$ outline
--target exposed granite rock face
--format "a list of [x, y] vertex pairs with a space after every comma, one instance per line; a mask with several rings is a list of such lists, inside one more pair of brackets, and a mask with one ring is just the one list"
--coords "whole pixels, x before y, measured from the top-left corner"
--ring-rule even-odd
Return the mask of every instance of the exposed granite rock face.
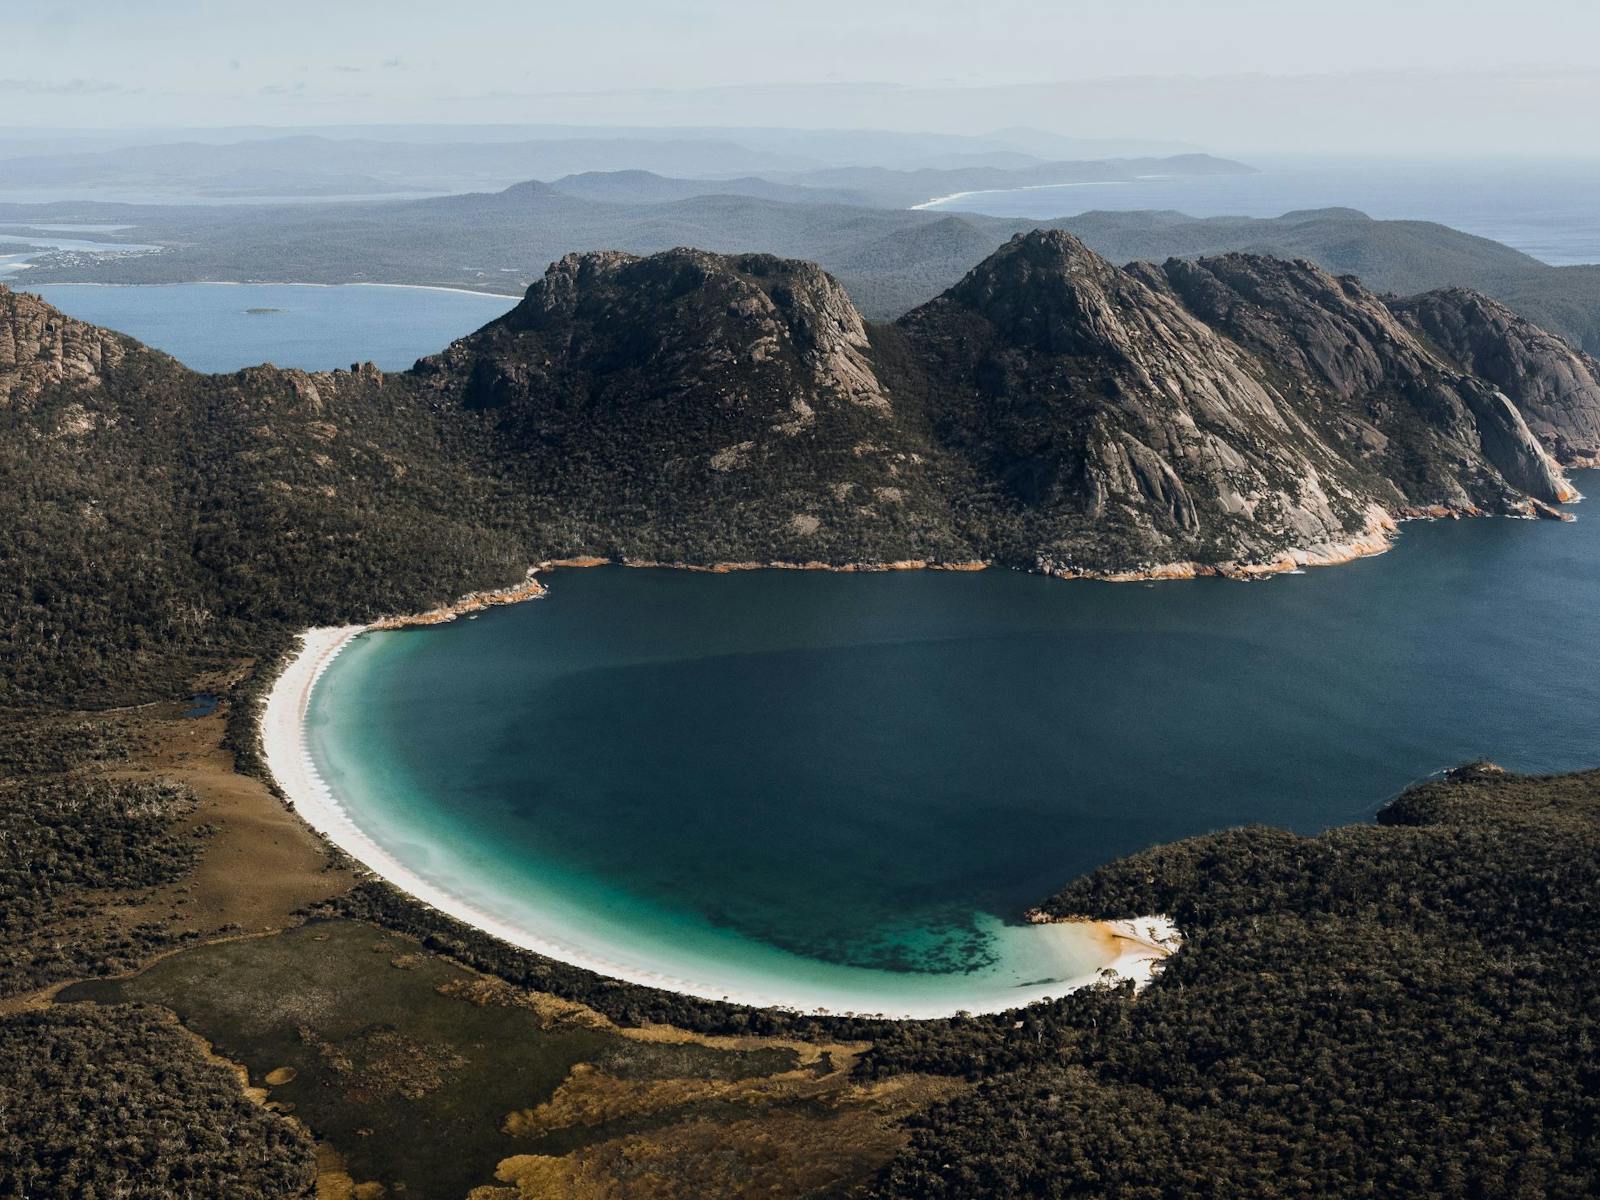
[[1483, 380], [1464, 373], [1426, 348], [1379, 298], [1351, 277], [1336, 278], [1310, 263], [1232, 254], [1195, 261], [1170, 260], [1162, 267], [1141, 264], [1132, 269], [1155, 288], [1165, 286], [1198, 318], [1254, 355], [1322, 437], [1359, 471], [1377, 473], [1392, 484], [1408, 506], [1445, 506], [1500, 511], [1515, 509], [1528, 497], [1549, 505], [1571, 498], [1573, 490], [1511, 401]]
[[[310, 560], [338, 541], [391, 564], [358, 575], [368, 592], [393, 582], [408, 538], [428, 526], [449, 562], [523, 563], [585, 556], [692, 565], [777, 562], [832, 566], [993, 562], [1059, 574], [1122, 576], [1251, 573], [1380, 550], [1397, 517], [1420, 513], [1546, 511], [1571, 491], [1509, 396], [1441, 356], [1367, 290], [1306, 265], [1245, 256], [1120, 269], [1054, 230], [1018, 236], [944, 295], [891, 326], [867, 326], [838, 285], [816, 266], [759, 255], [588, 253], [560, 259], [513, 312], [396, 377], [368, 367], [318, 374], [264, 367], [205, 377], [127, 339], [67, 319], [33, 298], [0, 292], [0, 407], [20, 411], [16, 455], [47, 444], [68, 474], [109, 462], [171, 482], [179, 508], [194, 475], [204, 475], [209, 508], [252, 530], [273, 530], [271, 561]], [[1545, 366], [1519, 374], [1520, 395], [1567, 395], [1576, 380]], [[171, 517], [174, 562], [193, 556], [192, 515]], [[218, 571], [245, 537], [236, 532], [206, 542]]]
[[944, 498], [916, 439], [897, 416], [874, 366], [868, 328], [842, 288], [816, 265], [759, 254], [723, 256], [682, 248], [645, 258], [614, 252], [574, 254], [554, 263], [513, 312], [416, 366], [413, 379], [485, 420], [501, 455], [525, 459], [534, 506], [558, 521], [577, 513], [597, 553], [644, 558], [705, 558], [691, 539], [669, 544], [629, 535], [646, 524], [626, 510], [674, 513], [687, 531], [726, 523], [726, 513], [740, 512], [744, 534], [726, 555], [850, 559], [863, 544], [900, 556], [971, 556], [971, 547], [950, 533]]
[[0, 286], [0, 408], [25, 406], [54, 385], [65, 384], [92, 389], [100, 387], [107, 375], [131, 353], [154, 354], [130, 338], [66, 317], [35, 295]]
[[511, 313], [422, 366], [449, 369], [470, 358], [473, 369], [466, 402], [473, 407], [498, 407], [541, 384], [558, 386], [579, 375], [620, 398], [625, 387], [642, 379], [657, 389], [678, 387], [731, 396], [744, 406], [777, 403], [771, 417], [790, 422], [796, 417], [788, 401], [804, 392], [886, 412], [890, 403], [867, 358], [870, 344], [866, 325], [842, 288], [816, 265], [763, 255], [723, 256], [684, 248], [643, 258], [612, 251], [569, 255], [553, 264]]
[[1058, 572], [1132, 570], [1182, 563], [1253, 563], [1277, 560], [1293, 549], [1327, 548], [1368, 530], [1374, 496], [1289, 404], [1250, 355], [1197, 320], [1171, 295], [1106, 262], [1063, 231], [1040, 231], [1015, 238], [944, 296], [909, 314], [899, 323], [921, 363], [934, 435], [1000, 488], [1001, 506], [1043, 569]]
[[1600, 363], [1482, 294], [1463, 288], [1448, 288], [1404, 299], [1389, 299], [1388, 306], [1407, 327], [1461, 369], [1484, 380], [1503, 391], [1517, 407], [1531, 429], [1560, 462], [1573, 466], [1600, 466]]

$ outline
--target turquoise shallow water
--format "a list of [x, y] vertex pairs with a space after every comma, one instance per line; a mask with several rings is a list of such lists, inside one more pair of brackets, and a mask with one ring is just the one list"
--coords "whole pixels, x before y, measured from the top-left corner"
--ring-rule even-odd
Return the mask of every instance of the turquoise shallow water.
[[1600, 687], [1591, 660], [1600, 639], [1600, 522], [1573, 523], [1494, 521], [1408, 525], [1397, 549], [1381, 558], [1250, 584], [1206, 580], [1145, 586], [1056, 581], [1007, 572], [858, 575], [770, 572], [718, 576], [618, 569], [556, 572], [548, 598], [437, 628], [365, 636], [339, 657], [313, 693], [309, 745], [324, 776], [366, 834], [432, 883], [519, 927], [546, 931], [607, 961], [779, 996], [807, 986], [862, 1010], [1005, 994], [1062, 972], [1071, 953], [1016, 922], [1024, 910], [1082, 871], [1152, 843], [1254, 821], [1309, 831], [1369, 818], [1387, 797], [1427, 773], [1482, 755], [1520, 770], [1567, 770], [1600, 761]]

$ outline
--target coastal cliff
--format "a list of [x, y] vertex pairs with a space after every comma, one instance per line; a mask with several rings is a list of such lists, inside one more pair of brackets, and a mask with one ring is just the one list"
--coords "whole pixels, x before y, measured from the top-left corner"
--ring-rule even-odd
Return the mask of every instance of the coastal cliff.
[[1464, 288], [1447, 288], [1404, 299], [1390, 299], [1389, 306], [1409, 329], [1465, 370], [1501, 389], [1518, 407], [1537, 436], [1550, 448], [1558, 461], [1570, 466], [1600, 466], [1600, 362], [1533, 324], [1487, 296]]
[[1572, 489], [1511, 398], [1492, 381], [1468, 373], [1430, 352], [1378, 297], [1351, 277], [1335, 277], [1310, 263], [1236, 254], [1194, 261], [1170, 260], [1159, 269], [1141, 265], [1140, 274], [1168, 287], [1198, 318], [1251, 352], [1274, 373], [1318, 435], [1350, 463], [1389, 482], [1407, 506], [1437, 505], [1498, 511], [1518, 507], [1524, 497], [1552, 505], [1572, 498]]

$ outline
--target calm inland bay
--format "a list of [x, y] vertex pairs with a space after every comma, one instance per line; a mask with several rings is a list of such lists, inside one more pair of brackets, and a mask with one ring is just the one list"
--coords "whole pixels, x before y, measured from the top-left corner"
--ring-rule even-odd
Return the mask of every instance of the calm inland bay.
[[1146, 585], [1056, 581], [1012, 572], [843, 574], [771, 571], [718, 575], [616, 568], [554, 572], [548, 597], [439, 627], [365, 634], [347, 645], [312, 690], [304, 733], [312, 761], [349, 820], [389, 861], [498, 928], [533, 931], [561, 957], [683, 990], [766, 1003], [902, 1015], [1003, 1008], [1062, 991], [1104, 952], [1020, 916], [1075, 875], [1150, 844], [1240, 824], [1269, 823], [1307, 833], [1366, 818], [1408, 782], [1479, 756], [1518, 770], [1563, 771], [1595, 763], [1600, 699], [1591, 653], [1600, 642], [1600, 524], [1483, 520], [1410, 525], [1389, 555], [1258, 583], [1203, 580]]

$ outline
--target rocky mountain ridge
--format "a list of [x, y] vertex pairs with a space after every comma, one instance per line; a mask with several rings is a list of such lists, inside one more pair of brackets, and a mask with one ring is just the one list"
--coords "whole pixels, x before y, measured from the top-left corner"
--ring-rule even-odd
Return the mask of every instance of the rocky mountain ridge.
[[1512, 401], [1489, 383], [1434, 355], [1408, 331], [1384, 303], [1352, 277], [1335, 277], [1311, 264], [1232, 254], [1195, 261], [1169, 260], [1158, 273], [1144, 265], [1134, 270], [1169, 288], [1194, 313], [1274, 369], [1326, 439], [1352, 461], [1369, 461], [1409, 498], [1422, 494], [1449, 496], [1447, 505], [1477, 505], [1490, 480], [1467, 481], [1481, 458], [1512, 489], [1549, 505], [1570, 499], [1573, 492]]
[[[1042, 230], [1014, 238], [945, 294], [888, 326], [865, 323], [837, 283], [815, 266], [770, 257], [678, 250], [642, 258], [611, 252], [568, 256], [555, 264], [513, 313], [419, 364], [413, 376], [444, 403], [484, 417], [493, 460], [519, 459], [534, 507], [554, 520], [580, 519], [587, 533], [559, 551], [674, 562], [992, 561], [1065, 575], [1249, 574], [1374, 551], [1404, 516], [1477, 513], [1546, 514], [1577, 495], [1520, 410], [1553, 403], [1520, 377], [1507, 394], [1418, 338], [1378, 295], [1309, 264], [1241, 255], [1117, 268], [1062, 231]], [[1528, 352], [1541, 385], [1580, 415], [1600, 410], [1549, 345]], [[641, 535], [649, 508], [715, 537]]]
[[1388, 302], [1392, 311], [1418, 338], [1464, 370], [1510, 395], [1537, 436], [1550, 447], [1557, 460], [1569, 466], [1600, 466], [1600, 362], [1516, 314], [1500, 302], [1466, 288], [1446, 288]]
[[[1059, 574], [1122, 578], [1209, 573], [1247, 575], [1381, 550], [1397, 519], [1424, 514], [1549, 514], [1576, 495], [1556, 461], [1585, 462], [1600, 424], [1600, 387], [1591, 361], [1469, 292], [1388, 301], [1311, 265], [1242, 254], [1117, 268], [1060, 230], [1017, 236], [943, 295], [888, 326], [865, 321], [836, 281], [815, 265], [761, 254], [587, 252], [558, 260], [511, 313], [397, 376], [364, 369], [315, 375], [266, 367], [206, 377], [120, 336], [72, 321], [23, 293], [0, 292], [0, 441], [15, 472], [48, 442], [80, 503], [105, 513], [137, 477], [162, 482], [137, 511], [179, 563], [204, 550], [192, 608], [212, 615], [229, 609], [230, 560], [253, 556], [255, 579], [296, 571], [276, 602], [286, 620], [330, 616], [339, 591], [365, 613], [390, 579], [404, 577], [407, 606], [516, 579], [527, 563], [584, 556], [693, 565], [780, 562], [829, 566], [987, 562]], [[427, 527], [449, 569], [407, 547], [404, 529]], [[307, 579], [346, 580], [322, 600]]]

